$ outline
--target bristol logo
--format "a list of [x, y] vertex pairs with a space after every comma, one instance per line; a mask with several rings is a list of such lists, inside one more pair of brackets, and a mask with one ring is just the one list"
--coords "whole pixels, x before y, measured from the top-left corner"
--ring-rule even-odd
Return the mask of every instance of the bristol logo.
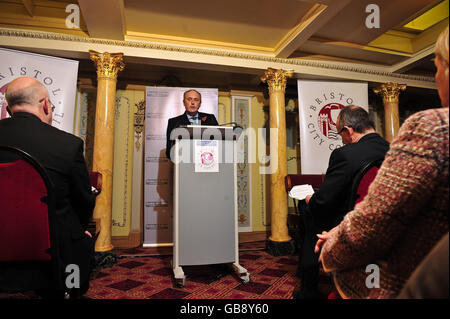
[[213, 165], [214, 163], [214, 155], [210, 152], [203, 152], [201, 155], [201, 162], [203, 166], [207, 166], [208, 167]]
[[330, 139], [337, 140], [339, 139], [339, 137], [336, 126], [337, 118], [340, 110], [344, 108], [344, 105], [337, 103], [329, 103], [324, 106], [319, 112], [317, 118], [318, 123], [318, 127], [324, 136]]
[[315, 102], [309, 105], [309, 114], [306, 126], [311, 139], [316, 144], [320, 147], [326, 147], [331, 151], [342, 146], [342, 141], [337, 131], [336, 122], [337, 122], [337, 118], [341, 110], [347, 105], [353, 105], [354, 98], [348, 96], [344, 93], [340, 93], [332, 91], [311, 99]]

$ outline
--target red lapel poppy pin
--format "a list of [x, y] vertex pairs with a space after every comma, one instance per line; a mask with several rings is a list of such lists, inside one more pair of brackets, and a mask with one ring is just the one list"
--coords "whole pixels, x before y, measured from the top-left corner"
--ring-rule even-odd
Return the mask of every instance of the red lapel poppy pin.
[[206, 116], [201, 118], [202, 122], [205, 122], [206, 120]]

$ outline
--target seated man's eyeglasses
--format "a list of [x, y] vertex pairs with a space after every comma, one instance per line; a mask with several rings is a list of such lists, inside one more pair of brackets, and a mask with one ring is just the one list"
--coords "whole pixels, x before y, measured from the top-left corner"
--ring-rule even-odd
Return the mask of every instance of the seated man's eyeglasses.
[[[51, 106], [51, 111], [53, 112], [55, 110], [55, 106], [54, 105], [49, 98], [49, 102]], [[45, 100], [45, 96], [44, 98], [41, 99], [37, 102], [41, 103]]]
[[339, 130], [338, 131], [337, 133], [340, 135], [344, 130], [345, 128], [345, 126], [343, 127]]

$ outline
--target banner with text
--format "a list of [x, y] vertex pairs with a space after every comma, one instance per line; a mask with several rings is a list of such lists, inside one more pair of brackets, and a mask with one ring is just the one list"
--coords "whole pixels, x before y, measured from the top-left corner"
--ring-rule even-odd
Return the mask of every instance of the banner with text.
[[299, 114], [300, 147], [301, 159], [301, 174], [324, 174], [327, 169], [330, 155], [333, 150], [343, 146], [341, 138], [336, 129], [336, 123], [337, 117], [341, 109], [348, 105], [355, 105], [360, 106], [368, 111], [368, 83], [348, 83], [298, 80]]
[[[183, 102], [183, 93], [191, 88], [167, 87], [146, 87], [146, 112], [145, 135], [144, 193], [144, 246], [160, 246], [172, 244], [172, 226], [173, 164], [165, 155], [167, 126], [169, 118], [175, 117], [184, 113], [185, 109]], [[200, 92], [202, 97], [201, 102], [200, 112], [209, 113], [214, 114], [218, 120], [218, 89], [192, 88]]]
[[50, 101], [55, 107], [53, 115], [53, 126], [70, 133], [74, 133], [74, 122], [77, 78], [78, 74], [78, 61], [13, 50], [0, 48], [0, 119], [7, 117], [5, 94], [7, 86], [14, 79], [20, 77], [25, 76], [34, 78], [42, 83], [47, 88], [50, 97]]

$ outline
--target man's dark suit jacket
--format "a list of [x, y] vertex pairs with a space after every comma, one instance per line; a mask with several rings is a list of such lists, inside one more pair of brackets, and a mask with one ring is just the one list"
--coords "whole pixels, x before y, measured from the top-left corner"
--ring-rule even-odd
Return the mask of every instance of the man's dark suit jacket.
[[383, 160], [385, 155], [389, 148], [389, 143], [382, 138], [376, 133], [370, 133], [362, 137], [358, 142], [346, 145], [333, 151], [330, 156], [329, 163], [325, 177], [320, 189], [315, 192], [306, 206], [305, 201], [298, 202], [303, 212], [302, 219], [304, 227], [300, 236], [299, 262], [297, 271], [300, 276], [305, 276], [317, 279], [318, 273], [318, 268], [313, 272], [310, 271], [318, 266], [318, 254], [314, 253], [314, 247], [318, 239], [316, 234], [321, 233], [323, 230], [328, 231], [340, 223], [343, 218], [348, 212], [349, 203], [351, 195], [351, 188], [353, 180], [357, 173], [367, 162], [377, 160]]
[[[170, 119], [169, 119], [167, 128], [166, 137], [166, 157], [170, 159], [170, 149], [174, 144], [174, 140], [170, 140], [170, 135], [173, 130], [178, 127], [186, 125], [191, 125], [191, 124], [187, 116], [186, 112], [181, 115]], [[200, 123], [199, 125], [215, 126], [219, 125], [214, 115], [212, 114], [198, 112], [198, 118]]]
[[337, 225], [343, 217], [348, 211], [350, 196], [350, 191], [354, 177], [364, 164], [370, 161], [379, 160], [383, 160], [385, 155], [389, 148], [389, 143], [382, 138], [376, 133], [369, 133], [361, 138], [358, 142], [346, 145], [333, 151], [330, 156], [329, 163], [324, 181], [319, 190], [314, 193], [309, 202], [308, 209], [314, 219], [316, 224], [326, 230]]
[[95, 197], [92, 193], [89, 176], [83, 154], [83, 142], [80, 138], [48, 125], [31, 113], [17, 112], [12, 117], [0, 121], [0, 144], [17, 147], [28, 153], [37, 160], [45, 169], [54, 187], [56, 207], [58, 234], [60, 249], [60, 257], [65, 265], [73, 263], [79, 265], [82, 285], [88, 279], [86, 270], [91, 261], [93, 250], [93, 241], [84, 233], [92, 215], [95, 204]]

